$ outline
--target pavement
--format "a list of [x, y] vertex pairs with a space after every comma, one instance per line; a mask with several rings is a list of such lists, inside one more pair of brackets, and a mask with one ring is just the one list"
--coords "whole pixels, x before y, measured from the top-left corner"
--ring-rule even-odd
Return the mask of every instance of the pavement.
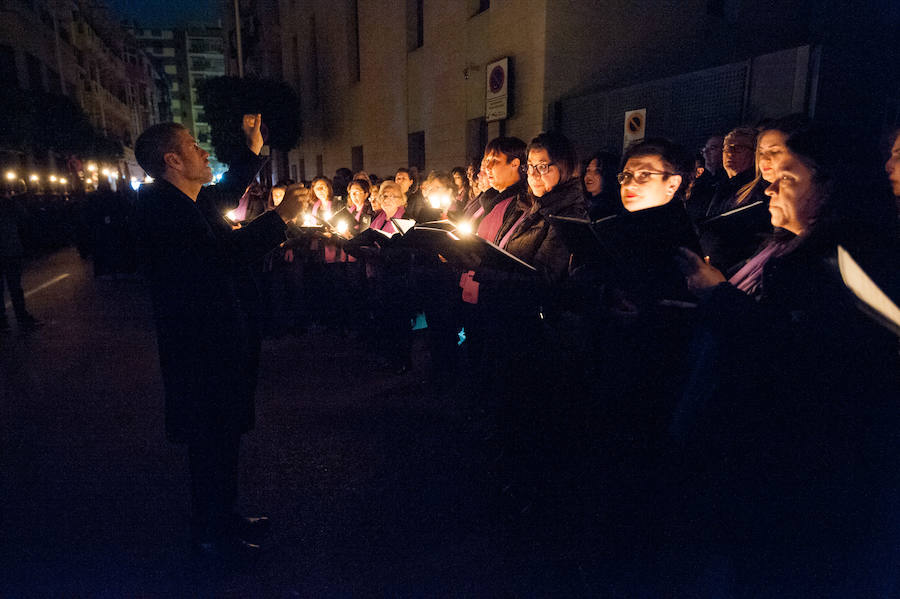
[[[594, 596], [641, 596], [640, 572], [605, 554], [588, 517], [560, 525], [551, 517], [535, 527], [514, 502], [503, 502], [490, 429], [479, 420], [477, 407], [453, 394], [435, 393], [424, 381], [426, 354], [421, 333], [417, 333], [415, 367], [404, 376], [378, 372], [377, 363], [355, 340], [322, 330], [265, 339], [257, 401], [257, 427], [242, 444], [240, 507], [244, 513], [267, 513], [274, 527], [257, 563], [237, 568], [200, 565], [190, 555], [188, 540], [188, 479], [184, 448], [168, 443], [164, 435], [162, 390], [149, 302], [140, 279], [99, 279], [72, 248], [33, 260], [24, 275], [29, 309], [46, 324], [34, 332], [9, 331], [0, 337], [0, 597], [99, 597]], [[563, 497], [559, 504], [577, 505], [583, 516], [591, 513], [590, 500]]]

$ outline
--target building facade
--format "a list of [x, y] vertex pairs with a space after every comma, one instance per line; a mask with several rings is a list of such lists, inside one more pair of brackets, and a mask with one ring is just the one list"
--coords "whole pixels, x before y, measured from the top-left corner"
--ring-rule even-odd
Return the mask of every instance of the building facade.
[[[159, 84], [160, 75], [151, 58], [144, 53], [135, 39], [124, 30], [102, 4], [80, 0], [5, 0], [0, 5], [0, 69], [5, 85], [30, 91], [64, 95], [81, 107], [95, 129], [124, 146], [126, 161], [133, 160], [132, 146], [139, 133], [160, 118], [160, 109], [166, 102], [165, 93]], [[33, 156], [21, 150], [18, 157], [4, 159], [20, 163], [22, 167], [43, 166], [53, 169], [73, 168], [64, 156]]]
[[[883, 0], [868, 0], [850, 5], [827, 1], [742, 3], [736, 0], [687, 0], [683, 2], [534, 0], [279, 0], [283, 77], [300, 92], [303, 138], [287, 160], [292, 178], [307, 179], [346, 166], [388, 176], [399, 166], [413, 164], [425, 169], [448, 169], [477, 156], [487, 139], [504, 133], [527, 140], [549, 127], [566, 131], [582, 153], [601, 148], [622, 151], [625, 111], [646, 109], [646, 135], [667, 135], [692, 146], [707, 135], [744, 123], [800, 112], [853, 124], [847, 135], [875, 135], [896, 117], [897, 77], [897, 44], [892, 40], [900, 22], [900, 4]], [[506, 82], [506, 116], [497, 119], [487, 107], [492, 82]], [[505, 68], [492, 79], [497, 61], [505, 59]]]

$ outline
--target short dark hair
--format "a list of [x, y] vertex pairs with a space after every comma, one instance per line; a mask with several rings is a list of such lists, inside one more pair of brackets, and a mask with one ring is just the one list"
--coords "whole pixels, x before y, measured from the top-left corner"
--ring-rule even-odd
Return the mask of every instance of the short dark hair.
[[682, 146], [667, 139], [661, 138], [649, 138], [635, 143], [628, 147], [622, 158], [621, 167], [623, 168], [629, 159], [647, 156], [659, 156], [667, 169], [672, 173], [682, 177], [682, 183], [676, 193], [676, 197], [686, 189], [691, 180], [693, 169], [693, 160], [690, 155]]
[[166, 168], [164, 157], [166, 153], [178, 151], [176, 141], [179, 131], [187, 131], [186, 127], [178, 123], [167, 122], [154, 125], [145, 130], [138, 138], [135, 144], [135, 157], [140, 167], [153, 178], [161, 178], [165, 172]]
[[354, 179], [349, 182], [346, 187], [346, 190], [349, 196], [351, 188], [355, 185], [361, 188], [367, 195], [371, 193], [371, 186], [370, 182], [366, 179], [358, 178], [360, 179]]
[[574, 148], [569, 139], [561, 133], [551, 131], [540, 134], [531, 141], [527, 148], [528, 154], [533, 150], [545, 150], [560, 172], [560, 182], [565, 182], [572, 178], [576, 171], [577, 159]]
[[526, 160], [526, 143], [517, 137], [504, 137], [500, 136], [491, 140], [485, 147], [484, 157], [491, 153], [502, 153], [507, 156], [509, 162], [516, 158], [520, 160], [520, 166], [524, 167]]

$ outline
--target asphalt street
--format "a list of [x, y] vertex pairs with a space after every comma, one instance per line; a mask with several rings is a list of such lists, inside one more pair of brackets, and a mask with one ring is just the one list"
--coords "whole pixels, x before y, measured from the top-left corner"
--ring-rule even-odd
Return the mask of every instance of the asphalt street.
[[242, 445], [240, 506], [244, 513], [267, 513], [275, 524], [257, 563], [239, 568], [210, 567], [192, 560], [188, 540], [188, 486], [185, 450], [165, 440], [160, 378], [150, 304], [140, 279], [99, 279], [73, 249], [66, 249], [31, 262], [24, 280], [30, 310], [46, 324], [34, 332], [11, 331], [0, 336], [0, 525], [0, 596], [133, 596], [319, 597], [328, 596], [563, 596], [630, 595], [642, 587], [638, 557], [609, 559], [594, 538], [591, 498], [561, 498], [559, 505], [577, 505], [580, 516], [563, 525], [551, 517], [535, 527], [514, 501], [504, 501], [490, 427], [480, 420], [478, 407], [457, 394], [435, 393], [424, 381], [424, 343], [417, 337], [415, 368], [402, 376], [379, 372], [376, 361], [354, 339], [318, 330], [299, 336], [273, 336], [264, 342], [257, 406], [257, 426]]

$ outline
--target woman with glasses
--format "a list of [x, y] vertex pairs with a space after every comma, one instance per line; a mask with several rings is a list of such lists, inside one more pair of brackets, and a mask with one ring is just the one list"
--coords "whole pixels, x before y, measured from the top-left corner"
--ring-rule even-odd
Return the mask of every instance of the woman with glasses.
[[526, 170], [529, 193], [517, 195], [516, 209], [507, 211], [497, 237], [497, 246], [536, 268], [536, 274], [522, 275], [476, 269], [475, 280], [479, 286], [485, 356], [491, 361], [481, 394], [496, 411], [503, 451], [506, 493], [515, 510], [520, 511], [560, 486], [548, 481], [562, 469], [549, 466], [570, 446], [560, 441], [566, 437], [573, 420], [571, 412], [566, 407], [578, 401], [579, 394], [567, 393], [579, 378], [567, 376], [561, 352], [555, 351], [551, 340], [560, 317], [564, 281], [568, 275], [570, 252], [547, 215], [587, 218], [581, 179], [576, 174], [576, 156], [570, 141], [561, 134], [551, 132], [538, 135], [526, 148]]

